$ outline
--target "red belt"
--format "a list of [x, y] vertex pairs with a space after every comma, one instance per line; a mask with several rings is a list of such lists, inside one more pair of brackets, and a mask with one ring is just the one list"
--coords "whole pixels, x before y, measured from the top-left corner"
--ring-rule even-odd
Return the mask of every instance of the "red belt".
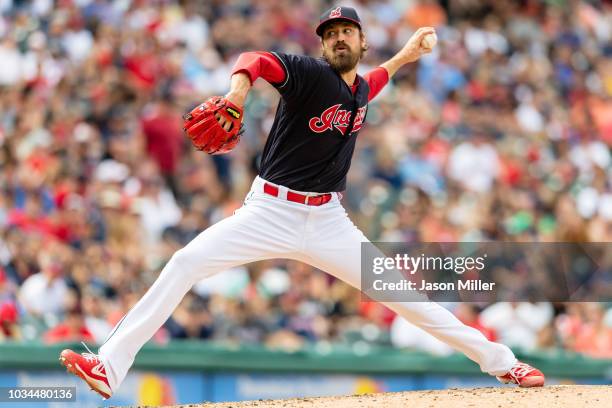
[[[291, 191], [287, 191], [287, 200], [290, 201], [312, 206], [319, 206], [324, 204], [328, 202], [332, 199], [332, 193], [327, 193], [315, 196], [304, 195]], [[279, 189], [278, 187], [268, 183], [265, 183], [263, 189], [265, 193], [271, 195], [275, 197], [279, 197]]]

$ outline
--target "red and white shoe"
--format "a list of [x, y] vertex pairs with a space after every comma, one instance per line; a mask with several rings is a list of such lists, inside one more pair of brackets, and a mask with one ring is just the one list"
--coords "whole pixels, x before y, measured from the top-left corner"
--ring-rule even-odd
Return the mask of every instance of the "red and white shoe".
[[497, 376], [497, 379], [501, 382], [505, 384], [513, 383], [519, 385], [519, 387], [527, 388], [534, 387], [542, 387], [545, 382], [545, 376], [541, 371], [525, 363], [519, 361], [513, 366], [509, 372], [502, 376]]
[[67, 371], [81, 378], [89, 385], [91, 389], [99, 394], [105, 399], [111, 398], [112, 391], [107, 378], [104, 365], [97, 355], [92, 353], [84, 353], [78, 354], [68, 348], [61, 352], [59, 359], [62, 364], [67, 368]]

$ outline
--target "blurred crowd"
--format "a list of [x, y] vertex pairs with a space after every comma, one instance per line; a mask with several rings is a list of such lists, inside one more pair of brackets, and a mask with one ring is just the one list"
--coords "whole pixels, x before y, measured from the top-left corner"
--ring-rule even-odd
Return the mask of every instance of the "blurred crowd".
[[[328, 1], [252, 0], [170, 1], [114, 0], [1, 0], [0, 11], [0, 340], [86, 341], [100, 343], [123, 314], [143, 295], [170, 256], [204, 229], [238, 209], [256, 173], [260, 153], [272, 123], [279, 95], [262, 79], [254, 86], [246, 105], [246, 131], [238, 148], [229, 155], [209, 157], [191, 148], [181, 129], [181, 115], [210, 95], [226, 93], [230, 70], [240, 51], [273, 50], [318, 56], [320, 43], [313, 30], [321, 13], [332, 5]], [[371, 240], [410, 242], [479, 241], [612, 242], [612, 5], [606, 1], [364, 0], [343, 2], [358, 9], [370, 49], [361, 64], [361, 74], [393, 55], [419, 26], [435, 26], [440, 41], [432, 54], [401, 70], [369, 107], [366, 127], [361, 131], [343, 203], [357, 224]], [[355, 290], [307, 265], [282, 260], [261, 262], [234, 269], [197, 284], [153, 340], [162, 343], [175, 338], [199, 338], [294, 349], [313, 341], [371, 342], [445, 353], [449, 350], [378, 304], [363, 302]], [[525, 349], [561, 348], [612, 359], [612, 311], [603, 303], [517, 302], [486, 305], [448, 304], [458, 317], [494, 339]]]

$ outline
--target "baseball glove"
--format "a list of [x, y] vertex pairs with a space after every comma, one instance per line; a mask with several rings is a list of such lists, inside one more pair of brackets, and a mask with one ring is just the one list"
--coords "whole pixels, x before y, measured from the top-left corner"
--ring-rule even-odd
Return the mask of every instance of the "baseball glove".
[[[222, 154], [231, 151], [238, 143], [243, 132], [242, 124], [243, 110], [224, 98], [219, 96], [215, 96], [210, 98], [183, 116], [184, 122], [183, 128], [196, 148], [210, 154]], [[225, 130], [221, 125], [217, 119], [218, 115], [226, 119], [231, 124], [229, 130]]]

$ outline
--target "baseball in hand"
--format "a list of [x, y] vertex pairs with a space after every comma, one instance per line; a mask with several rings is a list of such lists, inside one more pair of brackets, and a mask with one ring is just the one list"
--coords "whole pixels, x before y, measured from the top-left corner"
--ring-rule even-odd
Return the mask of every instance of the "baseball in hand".
[[431, 33], [429, 34], [428, 34], [422, 39], [421, 44], [422, 47], [428, 49], [433, 49], [433, 48], [437, 43], [437, 37], [435, 33]]

